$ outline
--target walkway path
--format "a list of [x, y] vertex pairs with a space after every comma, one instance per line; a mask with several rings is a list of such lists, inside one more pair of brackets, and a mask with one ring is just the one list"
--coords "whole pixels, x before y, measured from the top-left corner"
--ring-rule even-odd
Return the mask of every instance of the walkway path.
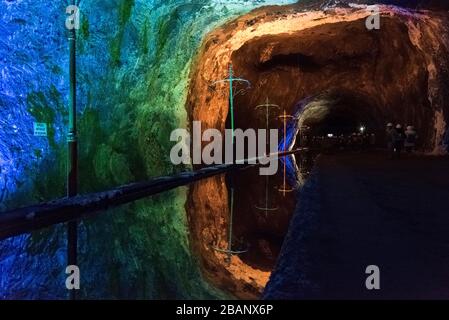
[[[276, 268], [265, 291], [265, 298], [290, 299], [340, 298], [344, 299], [437, 298], [449, 298], [449, 158], [410, 157], [399, 160], [389, 160], [382, 154], [347, 154], [321, 156], [317, 162], [315, 173], [300, 196], [297, 211], [293, 219]], [[376, 265], [380, 268], [381, 290], [368, 291], [365, 286], [366, 275], [365, 270], [368, 265]]]

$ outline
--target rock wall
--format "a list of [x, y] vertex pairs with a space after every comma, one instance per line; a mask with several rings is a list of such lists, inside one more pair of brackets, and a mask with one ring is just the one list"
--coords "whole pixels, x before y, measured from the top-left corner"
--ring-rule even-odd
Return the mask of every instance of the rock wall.
[[[264, 8], [248, 13], [252, 9], [266, 5], [287, 5], [295, 0], [237, 1], [135, 0], [83, 0], [80, 5], [82, 26], [78, 33], [78, 51], [80, 162], [80, 192], [89, 192], [184, 169], [172, 166], [169, 159], [171, 129], [188, 126], [189, 120], [202, 120], [205, 126], [224, 128], [227, 115], [225, 100], [210, 93], [209, 82], [224, 77], [230, 60], [255, 83], [262, 86], [264, 81], [281, 81], [270, 77], [260, 79], [257, 69], [262, 63], [267, 70], [276, 66], [275, 53], [303, 54], [301, 47], [281, 45], [266, 46], [266, 40], [272, 37], [302, 43], [327, 68], [336, 67], [330, 50], [317, 56], [318, 45], [310, 31], [325, 32], [328, 24], [358, 28], [357, 21], [367, 16], [363, 9], [331, 9], [337, 1], [301, 1], [296, 6]], [[68, 68], [68, 47], [65, 27], [65, 2], [44, 3], [28, 0], [0, 1], [0, 211], [65, 195]], [[204, 280], [198, 267], [196, 253], [201, 257], [206, 275], [210, 275], [207, 265], [216, 266], [218, 260], [205, 254], [198, 240], [198, 235], [224, 231], [227, 193], [223, 180], [217, 178], [192, 189], [189, 194], [183, 189], [130, 205], [82, 222], [80, 229], [80, 265], [82, 272], [82, 289], [80, 296], [86, 298], [215, 298], [225, 296]], [[447, 53], [447, 30], [445, 14], [425, 11], [416, 14], [400, 8], [383, 7], [383, 14], [394, 32], [398, 29], [403, 38], [408, 32], [410, 41], [397, 43], [404, 51], [403, 67], [410, 71], [407, 84], [401, 87], [404, 94], [414, 90], [417, 97], [427, 76], [429, 101], [416, 100], [425, 110], [407, 110], [411, 120], [421, 115], [432, 119], [435, 129], [425, 134], [436, 142], [445, 133], [447, 92], [442, 84], [447, 83], [447, 68], [440, 58]], [[3, 241], [0, 246], [0, 298], [65, 298], [65, 227], [59, 227]], [[218, 268], [211, 279], [213, 283], [240, 297], [257, 297], [270, 273], [238, 262], [228, 271]], [[46, 122], [49, 126], [48, 138], [33, 137], [33, 122]], [[257, 101], [260, 96], [251, 94], [236, 103], [240, 106]], [[209, 195], [204, 202], [197, 200], [204, 189], [216, 192], [215, 196]], [[348, 60], [353, 53], [343, 46], [338, 48]], [[425, 64], [427, 71], [409, 67], [414, 63]], [[293, 97], [289, 88], [284, 88], [290, 102], [302, 96]], [[267, 47], [264, 55], [258, 57], [257, 46]], [[376, 41], [387, 44], [387, 39], [380, 34]], [[209, 221], [202, 218], [203, 210], [208, 210]], [[304, 71], [299, 69], [290, 73], [289, 78]], [[318, 89], [308, 84], [304, 92]], [[361, 41], [375, 41], [366, 36]], [[412, 5], [419, 5], [427, 1], [418, 1]], [[192, 256], [190, 239], [195, 252]]]
[[[283, 7], [265, 7], [242, 16], [216, 29], [207, 35], [197, 57], [195, 68], [192, 72], [189, 98], [187, 102], [190, 120], [201, 121], [204, 128], [216, 128], [223, 131], [227, 127], [228, 111], [227, 95], [214, 82], [228, 77], [231, 63], [236, 75], [251, 82], [253, 88], [235, 99], [236, 128], [258, 128], [261, 122], [253, 107], [263, 103], [268, 99], [286, 109], [288, 114], [295, 114], [298, 101], [329, 94], [346, 99], [346, 107], [340, 108], [338, 112], [353, 112], [369, 118], [378, 131], [383, 131], [383, 126], [388, 122], [412, 124], [419, 130], [423, 150], [435, 153], [445, 152], [445, 135], [449, 118], [448, 93], [448, 72], [449, 28], [447, 11], [407, 8], [389, 5], [380, 5], [380, 30], [367, 30], [365, 22], [370, 13], [365, 5], [351, 5], [345, 2], [314, 2], [310, 1]], [[217, 178], [190, 189], [189, 216], [196, 250], [202, 258], [205, 271], [209, 279], [221, 287], [225, 287], [237, 296], [245, 298], [257, 296], [266, 283], [268, 272], [247, 264], [238, 257], [233, 257], [231, 265], [224, 263], [224, 256], [212, 250], [208, 244], [217, 241], [226, 247], [227, 242], [226, 227], [228, 216], [227, 207], [228, 195], [223, 178]], [[203, 197], [215, 189], [220, 196]], [[279, 123], [272, 120], [271, 127], [279, 127]]]
[[[172, 166], [168, 155], [172, 145], [169, 140], [172, 129], [186, 126], [187, 118], [185, 103], [191, 62], [205, 33], [226, 20], [268, 3], [286, 4], [294, 1], [233, 1], [229, 4], [222, 1], [148, 0], [81, 0], [81, 27], [78, 33], [78, 110], [80, 150], [80, 188], [82, 193], [101, 190], [118, 185], [185, 169]], [[68, 75], [68, 45], [65, 27], [65, 1], [39, 2], [28, 0], [0, 1], [0, 211], [65, 195], [66, 156], [65, 137], [67, 129]], [[80, 229], [80, 263], [82, 282], [81, 298], [215, 298], [224, 296], [202, 279], [195, 257], [190, 252], [185, 210], [186, 190], [180, 190], [135, 203], [82, 222]], [[65, 298], [65, 227], [59, 227], [4, 241], [0, 245], [0, 298]], [[33, 137], [33, 122], [47, 122], [50, 135], [46, 138]]]

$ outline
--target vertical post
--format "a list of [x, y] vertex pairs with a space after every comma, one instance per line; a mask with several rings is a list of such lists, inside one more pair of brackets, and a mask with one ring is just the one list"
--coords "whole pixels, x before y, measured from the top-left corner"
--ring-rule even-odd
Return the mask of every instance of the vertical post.
[[265, 182], [265, 215], [268, 216], [268, 212], [269, 208], [268, 209], [269, 201], [268, 202], [269, 195], [269, 177], [270, 176], [266, 175]]
[[[233, 229], [233, 213], [234, 191], [234, 180], [231, 172], [231, 199], [230, 208], [229, 225], [228, 248], [227, 263], [231, 263], [232, 253], [232, 241], [233, 235], [232, 237]], [[235, 131], [234, 112], [234, 107], [233, 102], [234, 104], [233, 81], [233, 69], [232, 64], [230, 64], [229, 71], [229, 79], [230, 91], [229, 98], [230, 104], [231, 120], [232, 138], [232, 142], [233, 152], [235, 152], [234, 143], [235, 145], [235, 136], [234, 129]]]
[[[289, 115], [287, 115], [285, 108], [283, 114], [283, 115], [278, 118], [283, 119], [284, 129], [284, 131], [283, 152], [288, 152], [287, 147], [287, 140], [286, 142], [287, 136], [287, 119], [297, 120], [298, 119], [293, 116]], [[289, 156], [285, 155], [283, 156], [284, 160], [283, 171], [284, 171], [283, 178], [283, 184], [284, 184], [283, 188], [280, 188], [279, 191], [281, 191], [285, 197], [287, 192], [291, 192], [295, 189], [291, 189], [287, 190], [287, 175], [286, 177], [287, 169], [287, 161], [288, 157]]]
[[[266, 150], [266, 155], [270, 154], [270, 149], [269, 132], [268, 134], [269, 128], [269, 101], [267, 96], [266, 101]], [[270, 176], [266, 175], [265, 180], [265, 212], [266, 218], [268, 215], [268, 202], [269, 192], [268, 188], [269, 184], [269, 177]]]
[[[266, 103], [261, 105], [256, 106], [256, 108], [264, 108], [266, 114], [265, 118], [266, 122], [265, 124], [266, 136], [266, 149], [265, 156], [269, 156], [270, 155], [270, 151], [269, 122], [269, 108], [279, 108], [279, 106], [275, 104], [270, 104], [269, 101], [268, 96], [266, 99]], [[268, 216], [268, 211], [275, 211], [278, 209], [276, 208], [268, 208], [269, 200], [269, 177], [270, 176], [266, 175], [265, 180], [265, 206], [266, 207], [262, 208], [256, 206], [257, 209], [265, 211], [265, 215]]]
[[[232, 145], [234, 158], [232, 163], [235, 163], [235, 130], [234, 107], [234, 95], [238, 95], [240, 91], [236, 90], [236, 94], [234, 91], [233, 85], [240, 82], [247, 83], [247, 88], [251, 87], [249, 81], [239, 78], [235, 78], [234, 75], [232, 63], [229, 66], [229, 77], [218, 81], [214, 82], [214, 85], [218, 83], [229, 83], [229, 104], [231, 119]], [[234, 189], [234, 180], [231, 172], [230, 175], [230, 198], [231, 198], [229, 222], [229, 227], [228, 236], [229, 236], [227, 249], [213, 248], [218, 251], [227, 255], [225, 260], [229, 264], [233, 255], [240, 254], [247, 251], [233, 251], [232, 248], [233, 219]]]
[[233, 70], [232, 63], [229, 68], [229, 73], [230, 93], [229, 97], [230, 101], [230, 105], [231, 119], [232, 139], [232, 145], [234, 145], [234, 132], [235, 128], [234, 115], [234, 109], [233, 102], [234, 104], [233, 89]]
[[231, 192], [230, 211], [229, 231], [228, 248], [227, 253], [226, 262], [229, 263], [231, 262], [232, 254], [232, 248], [233, 228], [233, 217], [234, 197], [234, 188], [231, 188]]
[[[286, 141], [287, 135], [286, 131], [287, 129], [287, 118], [286, 111], [284, 108], [284, 144], [283, 151], [286, 152]], [[284, 172], [283, 177], [284, 189], [283, 194], [285, 198], [286, 195], [286, 164], [287, 158], [285, 155], [284, 160]]]
[[[265, 107], [266, 109], [266, 128], [265, 126], [266, 132], [266, 150], [265, 155], [268, 156], [271, 150], [270, 149], [270, 145], [269, 129], [269, 101], [267, 96], [266, 101]], [[268, 178], [268, 174], [266, 177]], [[266, 207], [267, 209], [267, 206]]]
[[[72, 197], [76, 196], [78, 192], [78, 147], [77, 136], [76, 113], [76, 28], [74, 27], [69, 30], [70, 64], [70, 80], [69, 113], [69, 124], [67, 140], [68, 146], [67, 186], [67, 196]], [[68, 246], [67, 251], [68, 265], [77, 265], [77, 221], [70, 221], [67, 226]], [[70, 299], [75, 300], [76, 298], [76, 290], [70, 290]], [[71, 5], [75, 5], [75, 0], [71, 0]]]

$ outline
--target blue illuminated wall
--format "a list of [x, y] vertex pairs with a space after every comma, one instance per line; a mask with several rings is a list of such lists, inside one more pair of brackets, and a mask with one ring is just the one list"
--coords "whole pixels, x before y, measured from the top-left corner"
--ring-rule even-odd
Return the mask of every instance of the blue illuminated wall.
[[[187, 120], [185, 106], [190, 66], [205, 34], [226, 20], [265, 4], [284, 4], [296, 2], [291, 0], [236, 1], [136, 0], [81, 0], [81, 27], [78, 33], [78, 114], [80, 137], [80, 187], [82, 192], [94, 191], [175, 171], [168, 158], [170, 149], [169, 132]], [[68, 45], [65, 25], [67, 1], [0, 0], [0, 211], [65, 195], [66, 153], [64, 143], [66, 135], [68, 82]], [[184, 205], [186, 198], [186, 191], [179, 190], [133, 204], [82, 222], [80, 228], [80, 259], [83, 286], [80, 295], [85, 298], [214, 298], [224, 296], [204, 281], [199, 272], [197, 262], [190, 253]], [[67, 298], [64, 283], [66, 237], [64, 225], [30, 235], [25, 235], [0, 242], [0, 298]], [[34, 137], [33, 122], [48, 123], [48, 137]]]

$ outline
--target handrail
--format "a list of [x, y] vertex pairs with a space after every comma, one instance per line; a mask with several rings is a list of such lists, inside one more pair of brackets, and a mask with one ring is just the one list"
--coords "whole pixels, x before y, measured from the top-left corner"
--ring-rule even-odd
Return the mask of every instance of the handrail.
[[[160, 177], [152, 179], [148, 181], [121, 186], [111, 190], [83, 195], [79, 195], [71, 198], [63, 198], [39, 204], [0, 213], [0, 240], [2, 240], [48, 227], [57, 224], [84, 218], [89, 214], [105, 210], [163, 192], [201, 180], [227, 172], [261, 165], [260, 162], [257, 164], [225, 164], [206, 167], [195, 171], [183, 172], [172, 176]], [[301, 150], [300, 149], [291, 151], [273, 154], [269, 156], [274, 159], [297, 153]]]

